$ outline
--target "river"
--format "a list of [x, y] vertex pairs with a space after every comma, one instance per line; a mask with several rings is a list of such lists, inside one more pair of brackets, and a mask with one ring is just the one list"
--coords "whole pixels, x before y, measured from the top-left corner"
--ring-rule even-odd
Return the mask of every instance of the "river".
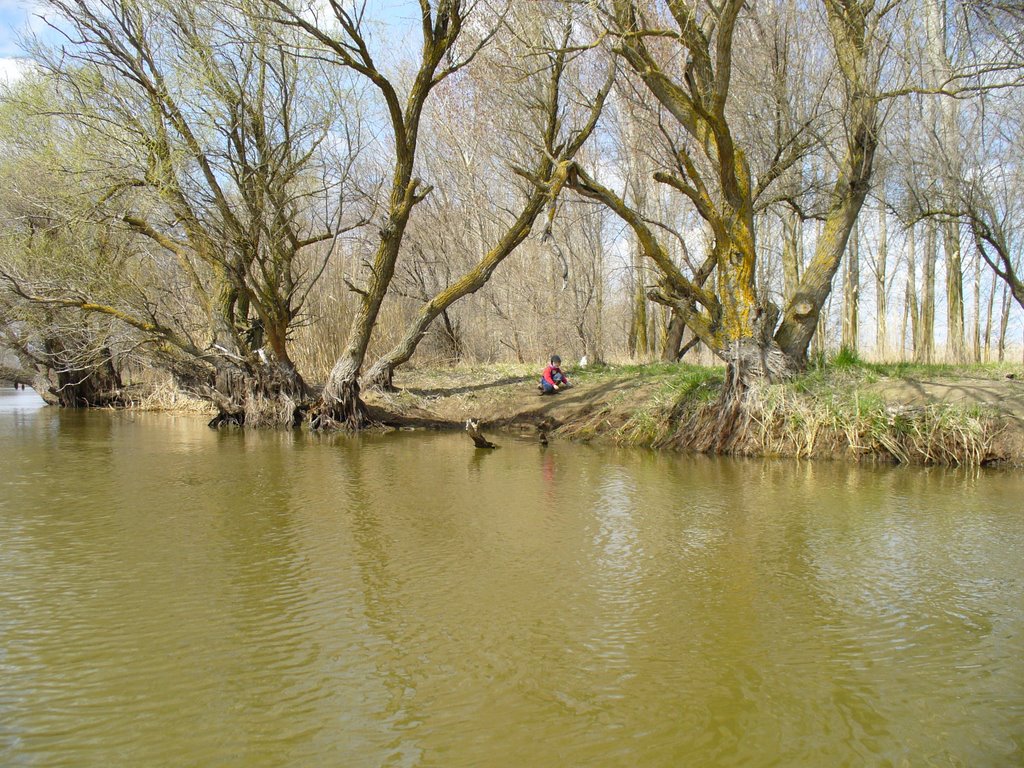
[[4, 389], [0, 401], [0, 755], [2, 766], [445, 766], [1024, 766], [1024, 474], [1013, 471], [960, 471], [815, 462], [727, 460], [534, 441], [493, 433], [500, 450], [478, 452], [462, 434], [395, 433], [354, 438], [283, 432], [211, 431], [196, 417], [39, 409], [29, 396]]

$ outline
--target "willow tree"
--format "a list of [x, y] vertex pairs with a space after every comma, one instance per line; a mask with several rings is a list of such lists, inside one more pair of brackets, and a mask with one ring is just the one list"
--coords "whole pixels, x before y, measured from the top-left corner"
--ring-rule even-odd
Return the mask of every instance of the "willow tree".
[[103, 314], [132, 327], [182, 386], [216, 403], [222, 421], [295, 423], [307, 389], [289, 354], [287, 340], [309, 290], [322, 270], [325, 253], [314, 249], [356, 223], [347, 221], [345, 163], [325, 167], [322, 146], [333, 124], [331, 99], [315, 86], [316, 77], [256, 15], [224, 10], [212, 4], [175, 5], [153, 0], [51, 0], [69, 43], [60, 49], [37, 49], [38, 68], [50, 78], [58, 101], [47, 110], [61, 116], [60, 129], [84, 134], [91, 156], [84, 170], [95, 193], [89, 216], [98, 223], [130, 233], [144, 243], [133, 253], [148, 263], [148, 274], [142, 265], [130, 291], [104, 299], [77, 285], [21, 285], [22, 296], [37, 303]]
[[382, 304], [393, 280], [412, 210], [429, 195], [432, 188], [416, 175], [416, 158], [425, 108], [435, 88], [469, 63], [494, 34], [494, 27], [475, 34], [475, 42], [469, 44], [465, 29], [477, 3], [460, 0], [419, 0], [419, 55], [410, 81], [404, 82], [401, 74], [390, 75], [378, 63], [372, 50], [365, 1], [349, 7], [333, 1], [324, 19], [320, 7], [295, 7], [281, 0], [267, 0], [280, 27], [302, 30], [309, 38], [309, 55], [331, 62], [376, 95], [383, 107], [383, 122], [390, 132], [387, 163], [388, 188], [380, 217], [379, 238], [368, 260], [369, 272], [364, 286], [352, 285], [359, 298], [344, 350], [333, 366], [311, 418], [312, 427], [359, 429], [369, 423], [369, 415], [360, 397], [359, 377]]
[[463, 215], [473, 221], [482, 209], [504, 208], [504, 221], [493, 227], [494, 239], [479, 238], [484, 250], [472, 265], [423, 302], [398, 343], [375, 362], [365, 377], [369, 385], [391, 389], [394, 370], [410, 359], [432, 323], [459, 300], [483, 288], [500, 265], [528, 237], [547, 206], [550, 214], [544, 237], [551, 240], [551, 218], [569, 166], [593, 132], [614, 79], [614, 68], [609, 68], [602, 81], [590, 85], [597, 90], [592, 96], [586, 93], [588, 80], [596, 73], [586, 71], [588, 61], [571, 51], [575, 23], [571, 16], [548, 18], [540, 4], [507, 14], [504, 25], [507, 38], [477, 59], [474, 90], [485, 91], [473, 107], [501, 117], [493, 120], [503, 135], [491, 137], [495, 144], [512, 147], [504, 162], [506, 180], [490, 178], [486, 186], [487, 199], [471, 198], [469, 202], [477, 211], [463, 210]]
[[[781, 379], [801, 367], [849, 237], [868, 190], [878, 138], [879, 24], [892, 4], [879, 11], [870, 0], [822, 0], [839, 80], [843, 123], [822, 234], [789, 302], [781, 309], [758, 291], [755, 216], [770, 196], [772, 186], [811, 151], [810, 124], [798, 122], [791, 131], [773, 133], [774, 150], [757, 170], [752, 166], [753, 142], [744, 143], [736, 128], [740, 118], [732, 109], [737, 37], [744, 25], [753, 26], [751, 6], [741, 0], [690, 3], [674, 0], [661, 4], [624, 0], [599, 3], [607, 33], [615, 38], [615, 53], [628, 63], [644, 95], [654, 98], [662, 110], [669, 162], [652, 179], [671, 188], [696, 210], [714, 235], [710, 256], [713, 278], [702, 283], [673, 263], [659, 231], [610, 188], [581, 168], [569, 178], [573, 188], [608, 205], [632, 228], [645, 253], [658, 267], [659, 283], [651, 298], [679, 310], [691, 330], [719, 357], [730, 364], [737, 385], [755, 378]], [[770, 42], [780, 51], [796, 30], [780, 30]], [[774, 95], [783, 112], [786, 99], [803, 84], [788, 82], [789, 92]]]
[[121, 404], [123, 395], [119, 369], [134, 342], [114, 324], [78, 310], [34, 303], [21, 295], [22, 277], [48, 281], [52, 285], [91, 280], [92, 286], [102, 291], [106, 276], [100, 277], [92, 268], [101, 258], [117, 264], [125, 251], [125, 238], [112, 238], [106, 228], [90, 226], [82, 220], [82, 202], [91, 200], [89, 187], [57, 168], [72, 168], [81, 156], [73, 135], [59, 139], [29, 114], [52, 102], [52, 92], [39, 77], [27, 75], [14, 87], [8, 87], [0, 104], [0, 135], [4, 152], [0, 153], [0, 354], [13, 364], [5, 370], [4, 378], [32, 386], [48, 402], [72, 408]]

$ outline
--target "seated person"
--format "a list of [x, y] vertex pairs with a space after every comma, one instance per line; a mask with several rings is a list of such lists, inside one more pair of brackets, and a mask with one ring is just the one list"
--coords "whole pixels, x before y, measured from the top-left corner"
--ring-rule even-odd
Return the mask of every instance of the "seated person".
[[561, 358], [557, 355], [553, 355], [550, 360], [550, 364], [544, 369], [541, 380], [538, 386], [542, 394], [550, 394], [572, 386], [564, 373], [560, 369]]

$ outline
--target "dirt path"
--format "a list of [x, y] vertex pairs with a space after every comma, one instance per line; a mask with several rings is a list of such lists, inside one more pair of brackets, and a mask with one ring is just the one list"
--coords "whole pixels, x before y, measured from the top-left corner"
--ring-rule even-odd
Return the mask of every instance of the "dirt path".
[[995, 410], [1024, 428], [1024, 381], [1016, 379], [1005, 379], [960, 378], [955, 380], [889, 379], [871, 385], [869, 389], [881, 395], [886, 401], [912, 405], [922, 405], [936, 403], [954, 404], [964, 406], [981, 406]]
[[403, 423], [439, 426], [461, 424], [468, 418], [479, 419], [492, 426], [532, 425], [548, 420], [560, 424], [586, 416], [599, 407], [609, 407], [616, 411], [627, 411], [649, 400], [664, 384], [664, 376], [609, 372], [581, 373], [572, 377], [572, 388], [550, 395], [541, 395], [536, 387], [540, 376], [520, 370], [482, 368], [473, 370], [449, 372], [427, 371], [404, 371], [396, 376], [397, 393], [367, 393], [367, 402], [371, 407], [400, 418]]

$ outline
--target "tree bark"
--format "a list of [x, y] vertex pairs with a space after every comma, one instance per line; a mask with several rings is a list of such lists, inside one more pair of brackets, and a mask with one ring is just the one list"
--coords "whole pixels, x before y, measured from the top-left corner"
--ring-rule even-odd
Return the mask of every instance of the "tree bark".
[[973, 301], [974, 307], [972, 335], [973, 339], [972, 347], [973, 353], [973, 361], [979, 364], [982, 360], [981, 333], [981, 262], [980, 255], [975, 254], [974, 263], [973, 286]]
[[875, 261], [876, 332], [875, 347], [877, 357], [881, 360], [885, 360], [888, 354], [887, 301], [887, 272], [888, 250], [887, 216], [885, 208], [885, 202], [883, 197], [879, 212], [879, 233], [878, 250]]
[[[409, 361], [434, 320], [460, 299], [479, 290], [487, 284], [496, 269], [528, 236], [548, 197], [545, 189], [538, 187], [531, 194], [519, 215], [496, 245], [481, 258], [471, 269], [464, 273], [454, 282], [421, 306], [402, 338], [395, 346], [374, 363], [364, 378], [365, 386], [387, 390], [393, 389], [393, 376], [396, 369]], [[546, 170], [549, 175], [552, 169], [549, 164]]]
[[920, 309], [919, 338], [915, 358], [917, 362], [929, 364], [933, 362], [934, 356], [935, 285], [935, 274], [937, 255], [937, 235], [934, 222], [929, 220], [925, 225], [922, 299]]
[[1011, 301], [1009, 286], [1004, 284], [1002, 300], [1002, 306], [1000, 322], [998, 345], [998, 362], [1005, 362], [1005, 356]]
[[788, 209], [782, 217], [783, 237], [782, 261], [783, 273], [783, 297], [786, 305], [792, 300], [798, 288], [801, 276], [802, 260], [799, 217], [795, 211]]
[[991, 278], [988, 295], [985, 327], [984, 336], [984, 360], [987, 364], [991, 359], [991, 347], [995, 298], [998, 279], [997, 275], [993, 271]]
[[908, 270], [905, 297], [905, 306], [910, 316], [911, 348], [913, 359], [917, 360], [921, 344], [921, 312], [918, 298], [917, 271], [917, 243], [915, 227], [909, 227], [907, 234], [907, 248]]
[[946, 263], [947, 315], [947, 358], [953, 363], [962, 363], [966, 361], [964, 310], [963, 279], [961, 257], [961, 247], [959, 225], [955, 222], [947, 222], [944, 227], [944, 247]]
[[806, 364], [807, 350], [817, 325], [819, 315], [831, 290], [832, 283], [851, 233], [855, 226], [870, 186], [878, 140], [877, 76], [868, 60], [871, 48], [866, 40], [871, 3], [826, 1], [824, 6], [841, 73], [847, 86], [846, 123], [847, 146], [832, 193], [832, 201], [813, 257], [792, 299], [787, 305], [775, 340], [787, 355], [801, 366]]
[[859, 322], [860, 264], [859, 243], [857, 227], [855, 225], [848, 242], [844, 275], [844, 295], [841, 343], [844, 348], [856, 354], [858, 350]]
[[47, 403], [67, 408], [115, 407], [124, 405], [122, 380], [113, 363], [110, 350], [104, 347], [91, 354], [75, 349], [63, 338], [49, 337], [44, 342], [46, 365], [36, 365], [37, 375], [31, 385]]
[[643, 255], [640, 248], [634, 248], [632, 270], [633, 276], [633, 291], [631, 321], [628, 345], [631, 356], [636, 359], [644, 357], [648, 352], [648, 342], [647, 323], [648, 319], [647, 302], [644, 281]]
[[661, 361], [673, 363], [679, 360], [686, 324], [684, 318], [676, 309], [671, 311], [661, 355]]

